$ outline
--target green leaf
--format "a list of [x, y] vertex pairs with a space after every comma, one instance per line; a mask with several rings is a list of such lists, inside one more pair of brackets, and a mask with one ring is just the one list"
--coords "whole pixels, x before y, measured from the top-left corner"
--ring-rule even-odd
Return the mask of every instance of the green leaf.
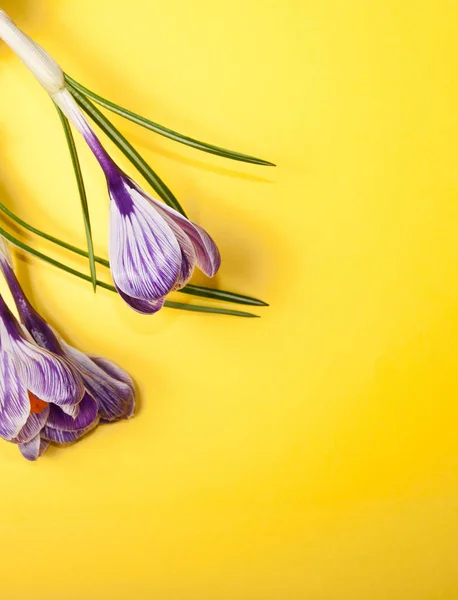
[[[87, 252], [47, 233], [34, 227], [20, 218], [11, 211], [3, 204], [0, 201], [0, 211], [4, 212], [11, 219], [25, 229], [45, 239], [70, 251], [81, 256], [88, 258], [89, 256]], [[106, 260], [96, 256], [94, 256], [95, 261], [105, 266], [109, 266], [109, 262]]]
[[66, 74], [65, 78], [68, 84], [93, 100], [98, 104], [119, 115], [160, 135], [202, 151], [237, 161], [266, 166], [276, 166], [275, 164], [258, 158], [205, 143], [179, 133], [143, 117], [108, 100], [93, 92]]
[[[235, 293], [192, 284], [188, 284], [183, 288], [177, 291], [181, 293], [203, 297], [216, 300], [234, 303], [257, 306], [268, 306], [268, 304], [258, 299]], [[81, 256], [88, 258], [88, 253], [83, 250], [46, 233], [34, 227], [17, 216], [4, 205], [0, 201], [0, 211], [3, 211], [7, 216], [27, 230], [51, 242]], [[107, 267], [111, 266], [109, 261], [98, 256], [94, 255], [95, 262]]]
[[[41, 252], [36, 250], [19, 240], [1, 227], [0, 228], [0, 235], [4, 236], [9, 242], [26, 252], [33, 255], [50, 264], [66, 272], [86, 281], [91, 281], [91, 277], [64, 264], [48, 256]], [[169, 308], [198, 312], [207, 313], [219, 314], [249, 318], [256, 318], [258, 315], [241, 311], [236, 311], [217, 308], [204, 306], [187, 304], [169, 301], [166, 301], [164, 305]], [[112, 285], [96, 279], [96, 285], [107, 290], [117, 293], [116, 288]]]
[[166, 301], [165, 306], [172, 308], [197, 312], [204, 312], [218, 314], [249, 318], [259, 318], [259, 315], [242, 311], [231, 310], [212, 307], [201, 306], [199, 305], [185, 304], [168, 301]]
[[168, 187], [124, 136], [103, 114], [99, 109], [76, 89], [72, 86], [69, 86], [69, 90], [72, 94], [79, 105], [114, 143], [143, 176], [165, 203], [185, 216], [187, 216], [177, 199]]
[[82, 174], [79, 160], [72, 132], [68, 121], [58, 106], [56, 106], [64, 131], [70, 153], [80, 198], [86, 236], [91, 277], [94, 292], [96, 292], [97, 280], [93, 242], [88, 205], [84, 182]]
[[[87, 281], [91, 281], [91, 277], [72, 268], [34, 249], [16, 238], [0, 226], [0, 235], [4, 236], [9, 242], [28, 253], [29, 253], [69, 273]], [[107, 287], [108, 284], [104, 284], [97, 280], [96, 283], [101, 287]]]
[[209, 298], [222, 301], [255, 306], [270, 306], [261, 300], [256, 299], [252, 297], [227, 291], [209, 288], [192, 284], [188, 284], [179, 291], [183, 293], [201, 297]]

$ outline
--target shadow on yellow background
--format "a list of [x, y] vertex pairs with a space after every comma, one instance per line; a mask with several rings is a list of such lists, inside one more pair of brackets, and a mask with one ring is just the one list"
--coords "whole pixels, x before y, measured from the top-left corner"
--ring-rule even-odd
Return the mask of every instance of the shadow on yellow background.
[[[37, 307], [70, 342], [84, 350], [109, 356], [132, 374], [139, 389], [139, 412], [132, 421], [100, 429], [73, 447], [53, 450], [35, 465], [24, 462], [14, 445], [0, 444], [2, 562], [0, 592], [7, 599], [157, 599], [452, 600], [457, 598], [458, 472], [457, 411], [458, 377], [458, 115], [457, 51], [458, 5], [447, 0], [283, 2], [174, 0], [168, 2], [6, 1], [1, 6], [45, 46], [71, 75], [99, 93], [158, 122], [200, 139], [274, 161], [276, 170], [233, 163], [180, 146], [113, 117], [187, 208], [189, 215], [210, 230], [222, 250], [223, 266], [215, 284], [223, 288], [261, 297], [272, 304], [251, 321], [165, 310], [150, 319], [130, 312], [111, 292], [97, 291], [50, 266], [16, 255], [20, 278]], [[28, 221], [80, 246], [85, 243], [79, 204], [63, 134], [50, 101], [18, 61], [0, 47], [0, 164], [2, 201]], [[90, 202], [97, 253], [106, 257], [107, 201], [104, 179], [89, 151], [78, 141]], [[28, 235], [24, 239], [83, 270], [87, 265]], [[127, 170], [133, 172], [108, 142], [109, 148]]]

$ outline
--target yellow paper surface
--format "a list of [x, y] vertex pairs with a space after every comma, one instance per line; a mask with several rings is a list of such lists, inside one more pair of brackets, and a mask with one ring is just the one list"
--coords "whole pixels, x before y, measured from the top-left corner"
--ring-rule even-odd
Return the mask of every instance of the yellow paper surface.
[[[14, 253], [19, 276], [35, 306], [75, 347], [113, 359], [132, 374], [138, 387], [139, 409], [134, 420], [101, 428], [73, 447], [51, 450], [35, 465], [25, 462], [14, 445], [0, 443], [0, 595], [7, 600], [145, 599], [168, 600], [452, 600], [458, 598], [457, 540], [458, 532], [458, 162], [457, 3], [449, 0], [320, 1], [122, 0], [3, 0], [2, 7], [61, 63], [68, 73], [101, 94], [160, 123], [197, 138], [274, 161], [277, 169], [244, 165], [194, 151], [116, 118], [112, 118], [174, 191], [192, 218], [209, 230], [221, 249], [224, 263], [214, 283], [223, 288], [264, 298], [271, 306], [257, 311], [263, 318], [248, 320], [185, 313], [168, 309], [150, 318], [133, 313], [109, 291], [92, 292], [91, 286], [36, 260]], [[0, 200], [33, 224], [82, 247], [85, 241], [80, 208], [64, 137], [51, 101], [18, 60], [0, 47]], [[78, 137], [98, 254], [107, 256], [108, 204], [103, 173]], [[85, 271], [87, 264], [27, 234], [22, 239]], [[107, 147], [131, 175], [135, 173], [109, 142]]]

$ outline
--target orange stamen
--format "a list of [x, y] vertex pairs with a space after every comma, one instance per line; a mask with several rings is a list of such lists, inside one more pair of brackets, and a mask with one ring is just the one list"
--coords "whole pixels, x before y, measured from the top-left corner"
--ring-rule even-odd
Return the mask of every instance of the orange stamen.
[[41, 413], [47, 405], [47, 403], [37, 397], [29, 390], [28, 391], [28, 395], [30, 403], [30, 409], [32, 413]]

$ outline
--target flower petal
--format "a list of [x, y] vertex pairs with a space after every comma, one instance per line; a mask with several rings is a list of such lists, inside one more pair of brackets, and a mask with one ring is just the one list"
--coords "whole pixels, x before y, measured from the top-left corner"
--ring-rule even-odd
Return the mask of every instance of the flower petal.
[[10, 440], [16, 437], [24, 426], [30, 414], [30, 403], [26, 388], [21, 381], [15, 367], [14, 362], [10, 355], [6, 352], [2, 350], [0, 353], [0, 436], [5, 439]]
[[134, 392], [134, 384], [132, 379], [126, 371], [125, 371], [115, 363], [107, 358], [96, 355], [89, 353], [85, 354], [99, 367], [105, 371], [109, 375], [115, 379], [126, 384], [131, 388], [132, 392]]
[[46, 423], [50, 412], [50, 406], [48, 403], [40, 413], [30, 413], [30, 414], [25, 424], [17, 435], [12, 441], [19, 444], [22, 444], [30, 441], [39, 434]]
[[98, 419], [98, 406], [96, 401], [86, 392], [79, 404], [79, 410], [78, 415], [74, 418], [66, 414], [56, 405], [51, 405], [47, 425], [59, 430], [76, 431], [88, 428]]
[[122, 178], [117, 186], [110, 185], [110, 235], [109, 250], [112, 276], [117, 288], [131, 297], [143, 300], [153, 301], [163, 297], [173, 289], [180, 273], [181, 265], [181, 249], [173, 232], [165, 220], [137, 190], [129, 185], [127, 178]]
[[209, 277], [213, 277], [219, 269], [221, 264], [221, 258], [219, 250], [215, 243], [208, 233], [200, 226], [190, 221], [182, 225], [184, 229], [193, 243], [196, 252], [197, 264], [200, 269]]
[[[75, 416], [78, 412], [78, 405], [84, 394], [84, 384], [76, 371], [70, 366], [66, 360], [52, 353], [21, 337], [14, 339], [10, 337], [5, 349], [12, 355], [19, 376], [26, 388], [43, 401], [57, 404], [68, 414]], [[2, 334], [2, 341], [7, 337]]]
[[163, 306], [165, 301], [165, 297], [155, 300], [147, 300], [135, 298], [128, 295], [121, 290], [117, 286], [117, 291], [121, 298], [132, 308], [137, 312], [144, 314], [153, 314], [159, 311]]
[[112, 376], [106, 369], [99, 366], [89, 356], [60, 340], [66, 356], [76, 367], [81, 375], [87, 390], [97, 403], [100, 417], [104, 420], [109, 421], [115, 421], [122, 419], [131, 417], [135, 408], [135, 397], [132, 383], [129, 377], [129, 383], [124, 383], [125, 375], [122, 380]]
[[66, 431], [47, 426], [44, 427], [41, 433], [43, 439], [49, 442], [53, 442], [60, 445], [66, 445], [74, 443], [80, 439], [90, 431], [97, 425], [96, 421], [93, 425], [85, 429], [73, 431]]
[[220, 267], [221, 263], [221, 258], [219, 250], [214, 241], [204, 229], [195, 223], [184, 217], [176, 211], [159, 201], [148, 195], [147, 199], [159, 210], [169, 225], [172, 220], [189, 238], [194, 248], [197, 265], [208, 277], [213, 277]]
[[25, 443], [17, 445], [21, 453], [27, 460], [31, 461], [35, 461], [41, 456], [42, 456], [49, 446], [49, 441], [42, 439], [39, 434], [29, 441]]
[[[180, 272], [176, 283], [173, 289], [181, 289], [190, 280], [197, 262], [196, 252], [193, 244], [188, 236], [178, 224], [165, 212], [161, 213], [161, 214], [173, 232], [179, 244], [181, 252], [181, 263]], [[143, 194], [147, 200], [151, 203], [150, 197], [143, 192]], [[156, 210], [156, 204], [152, 203], [154, 209]]]

